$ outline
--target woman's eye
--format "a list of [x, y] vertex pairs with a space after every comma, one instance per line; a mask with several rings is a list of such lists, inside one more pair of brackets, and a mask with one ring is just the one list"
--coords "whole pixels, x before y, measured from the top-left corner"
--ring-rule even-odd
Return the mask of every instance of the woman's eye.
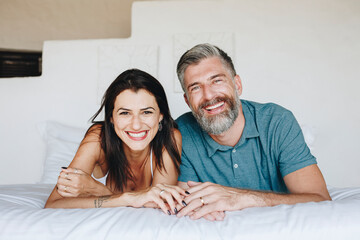
[[126, 112], [120, 112], [119, 115], [128, 115], [130, 113]]
[[148, 115], [146, 114], [152, 114], [154, 112], [150, 111], [144, 111], [144, 114]]

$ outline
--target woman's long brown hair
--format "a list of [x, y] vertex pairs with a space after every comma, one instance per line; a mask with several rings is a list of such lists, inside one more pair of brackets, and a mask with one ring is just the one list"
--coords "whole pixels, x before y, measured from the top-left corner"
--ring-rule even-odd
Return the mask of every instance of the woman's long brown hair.
[[[163, 113], [162, 130], [158, 132], [150, 144], [155, 156], [156, 161], [156, 165], [160, 170], [164, 168], [163, 157], [163, 151], [166, 150], [169, 154], [176, 167], [178, 173], [181, 160], [181, 156], [178, 150], [174, 136], [174, 129], [178, 126], [171, 116], [165, 92], [159, 81], [149, 74], [143, 71], [136, 69], [130, 69], [120, 74], [111, 84], [106, 91], [103, 97], [100, 109], [95, 113], [91, 119], [93, 125], [101, 124], [101, 145], [105, 155], [105, 160], [107, 161], [109, 168], [108, 178], [110, 178], [110, 182], [116, 184], [110, 187], [117, 191], [123, 192], [126, 186], [128, 180], [134, 181], [133, 174], [123, 150], [123, 142], [117, 135], [111, 122], [114, 105], [116, 97], [123, 91], [129, 89], [135, 92], [141, 89], [146, 90], [154, 96], [159, 107], [161, 115]], [[105, 117], [104, 121], [96, 121], [96, 119], [103, 109], [105, 112]]]

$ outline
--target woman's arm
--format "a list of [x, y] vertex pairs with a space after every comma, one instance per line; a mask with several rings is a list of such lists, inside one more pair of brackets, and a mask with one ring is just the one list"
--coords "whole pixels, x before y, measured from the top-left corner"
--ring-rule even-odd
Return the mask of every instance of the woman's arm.
[[[169, 154], [165, 149], [163, 152], [163, 167], [161, 170], [156, 167], [154, 171], [154, 175], [152, 183], [152, 187], [153, 186], [159, 187], [162, 192], [161, 198], [165, 200], [170, 208], [172, 213], [177, 214], [178, 211], [184, 203], [183, 202], [184, 196], [186, 196], [185, 190], [177, 186], [177, 182], [178, 176], [177, 168], [174, 163]], [[174, 128], [174, 131], [175, 142], [178, 149], [179, 154], [181, 155], [182, 139], [180, 131]], [[146, 207], [156, 207], [150, 202], [144, 205]], [[162, 186], [166, 186], [166, 189], [160, 187]]]
[[63, 197], [83, 197], [98, 196], [111, 195], [112, 191], [106, 186], [102, 183], [96, 180], [89, 174], [77, 168], [72, 168], [68, 167], [68, 168], [62, 170], [59, 176], [57, 183], [57, 190], [59, 194]]
[[[111, 194], [102, 196], [80, 197], [63, 197], [58, 193], [69, 191], [64, 184], [58, 184], [59, 190], [55, 188], [51, 194], [45, 206], [47, 208], [89, 208], [112, 207], [126, 206], [137, 207], [148, 206], [153, 205], [150, 207], [160, 207], [164, 213], [170, 214], [175, 211], [169, 211], [169, 207], [165, 203], [165, 201], [170, 202], [172, 201], [171, 206], [175, 206], [174, 198], [181, 202], [183, 197], [179, 198], [179, 193], [184, 194], [182, 189], [168, 184], [175, 184], [177, 179], [177, 174], [176, 169], [169, 155], [165, 151], [164, 165], [167, 169], [167, 173], [157, 172], [154, 173], [154, 180], [152, 186], [144, 190], [131, 192], [127, 192], [120, 194]], [[85, 137], [73, 161], [70, 165], [71, 169], [82, 169], [84, 173], [89, 174], [92, 172], [99, 156], [99, 151], [101, 151], [100, 140], [97, 145], [95, 141], [88, 141], [93, 139], [88, 139]], [[180, 145], [181, 143], [181, 136], [179, 132], [177, 139], [180, 137]], [[60, 175], [66, 175], [63, 171]]]
[[163, 184], [157, 184], [157, 186], [151, 187], [147, 189], [139, 191], [133, 192], [128, 192], [116, 194], [94, 197], [59, 198], [55, 200], [49, 199], [55, 192], [56, 194], [56, 189], [54, 189], [48, 200], [45, 207], [48, 208], [91, 208], [114, 207], [141, 207], [149, 203], [155, 203], [155, 207], [161, 208], [163, 212], [170, 215], [171, 212], [162, 197], [162, 190], [169, 192], [172, 190], [171, 186], [161, 185]]
[[[157, 167], [154, 170], [154, 175], [152, 183], [155, 185], [159, 183], [162, 183], [172, 185], [176, 185], [177, 183], [178, 173], [176, 169], [177, 169], [174, 163], [169, 154], [165, 149], [163, 152], [163, 167], [160, 171]], [[176, 129], [172, 130], [174, 131], [175, 142], [178, 149], [179, 155], [181, 155], [182, 141], [182, 139], [180, 131]]]
[[[95, 196], [112, 194], [109, 188], [94, 180], [91, 176], [96, 164], [100, 163], [100, 160], [104, 161], [103, 152], [100, 139], [101, 127], [100, 125], [93, 125], [90, 129], [82, 141], [77, 152], [68, 169], [63, 169], [58, 179], [57, 185], [50, 195], [45, 206], [47, 209], [48, 207], [55, 208], [70, 207], [73, 205], [75, 197], [86, 196]], [[77, 205], [73, 207], [82, 207]]]

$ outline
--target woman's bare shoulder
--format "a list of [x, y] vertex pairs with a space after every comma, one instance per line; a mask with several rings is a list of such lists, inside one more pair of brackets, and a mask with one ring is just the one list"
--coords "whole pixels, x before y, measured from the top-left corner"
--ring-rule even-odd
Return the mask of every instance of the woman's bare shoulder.
[[102, 159], [103, 152], [101, 140], [102, 140], [102, 133], [101, 135], [102, 129], [102, 125], [98, 124], [94, 124], [89, 128], [80, 144], [78, 151], [75, 157], [79, 156], [77, 155], [84, 156], [95, 156], [97, 162]]
[[102, 124], [94, 124], [88, 129], [85, 135], [83, 142], [92, 141], [100, 141], [101, 139], [102, 128]]
[[181, 143], [182, 137], [181, 133], [178, 129], [174, 128], [172, 129], [176, 142], [179, 142], [180, 141]]
[[103, 164], [105, 158], [104, 156], [104, 152], [102, 148], [101, 134], [102, 128], [100, 124], [95, 124], [90, 127], [85, 135], [84, 139], [82, 140], [73, 160], [77, 164], [76, 167], [83, 170], [85, 169], [85, 167], [91, 166], [91, 169], [86, 169], [85, 173], [86, 172], [91, 173], [93, 169], [96, 164], [100, 165]]

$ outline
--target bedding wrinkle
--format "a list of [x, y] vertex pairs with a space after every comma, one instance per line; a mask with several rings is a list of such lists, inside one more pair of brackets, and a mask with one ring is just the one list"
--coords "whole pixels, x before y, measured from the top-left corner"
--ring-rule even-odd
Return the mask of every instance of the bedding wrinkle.
[[0, 185], [0, 239], [24, 239], [24, 235], [28, 239], [46, 240], [53, 239], [72, 239], [120, 239], [142, 239], [146, 240], [171, 239], [179, 240], [190, 239], [204, 239], [208, 240], [229, 239], [254, 239], [280, 240], [299, 239], [316, 240], [320, 239], [333, 240], [343, 239], [350, 240], [358, 240], [360, 236], [360, 188], [328, 188], [334, 201], [300, 203], [293, 205], [280, 205], [273, 207], [259, 207], [249, 208], [239, 211], [227, 212], [224, 221], [211, 222], [204, 219], [192, 220], [188, 217], [178, 218], [173, 215], [169, 216], [162, 213], [159, 209], [123, 207], [96, 209], [42, 209], [48, 195], [53, 188], [53, 184], [20, 184], [18, 185]]

